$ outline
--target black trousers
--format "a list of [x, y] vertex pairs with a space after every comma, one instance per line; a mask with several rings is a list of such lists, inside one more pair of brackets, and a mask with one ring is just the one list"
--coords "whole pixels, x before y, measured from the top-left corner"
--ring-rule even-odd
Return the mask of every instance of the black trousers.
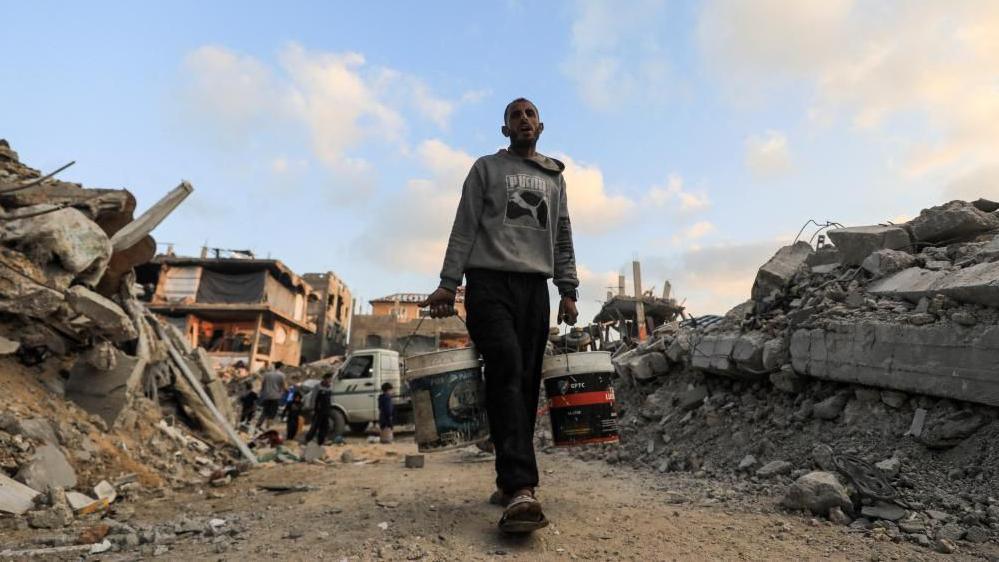
[[314, 438], [316, 438], [319, 445], [324, 445], [329, 428], [330, 418], [330, 412], [324, 413], [316, 413], [313, 419], [308, 432], [307, 431], [305, 442], [308, 443]]
[[467, 282], [465, 302], [469, 335], [484, 359], [488, 413], [491, 436], [496, 452], [497, 488], [511, 494], [521, 488], [537, 486], [539, 478], [533, 442], [541, 380], [541, 369], [548, 333], [550, 314], [547, 281], [542, 275], [481, 270], [466, 271]]

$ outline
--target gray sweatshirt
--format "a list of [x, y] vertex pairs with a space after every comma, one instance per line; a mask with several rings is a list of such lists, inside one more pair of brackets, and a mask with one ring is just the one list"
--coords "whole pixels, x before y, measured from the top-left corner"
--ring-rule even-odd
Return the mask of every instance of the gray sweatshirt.
[[529, 160], [505, 150], [479, 158], [472, 167], [465, 181], [445, 256], [440, 286], [453, 291], [461, 284], [464, 272], [471, 269], [485, 269], [512, 272], [538, 273], [554, 279], [554, 283], [562, 293], [575, 289], [578, 285], [571, 229], [561, 162], [539, 154]]

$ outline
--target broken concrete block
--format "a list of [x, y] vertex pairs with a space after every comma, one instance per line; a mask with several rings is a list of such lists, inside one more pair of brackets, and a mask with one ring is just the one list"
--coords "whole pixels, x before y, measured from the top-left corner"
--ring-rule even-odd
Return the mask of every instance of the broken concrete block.
[[132, 340], [137, 337], [137, 331], [131, 319], [120, 306], [109, 299], [81, 285], [70, 287], [66, 294], [67, 301], [76, 312], [92, 320], [104, 335], [113, 341], [118, 342]]
[[46, 444], [35, 449], [34, 455], [28, 462], [21, 466], [15, 478], [36, 491], [43, 491], [52, 487], [71, 488], [77, 484], [77, 478], [74, 470], [58, 447], [51, 444]]
[[49, 507], [33, 511], [29, 511], [27, 515], [29, 526], [34, 528], [49, 529], [55, 529], [64, 527], [72, 523], [74, 518], [72, 510], [69, 505], [63, 488], [59, 486], [53, 486], [48, 489]]
[[942, 279], [948, 275], [944, 272], [927, 270], [917, 267], [913, 267], [898, 272], [873, 282], [867, 286], [866, 290], [869, 294], [880, 297], [887, 297], [907, 300], [914, 303], [925, 297], [934, 294], [935, 288]]
[[690, 388], [679, 397], [679, 401], [678, 408], [682, 411], [688, 411], [693, 410], [701, 406], [705, 400], [709, 395], [708, 389], [704, 386], [695, 386]]
[[774, 460], [764, 465], [756, 471], [756, 476], [763, 478], [771, 478], [778, 475], [790, 474], [793, 467], [792, 463], [781, 460]]
[[972, 204], [962, 201], [952, 201], [943, 205], [923, 210], [917, 218], [911, 220], [908, 224], [916, 241], [935, 243], [940, 242], [951, 243], [961, 241], [973, 236], [999, 228], [999, 217], [976, 208]]
[[921, 327], [891, 322], [862, 321], [858, 322], [830, 322], [823, 328], [797, 330], [792, 335], [790, 351], [794, 370], [816, 378], [949, 398], [999, 407], [999, 374], [994, 367], [999, 361], [999, 326], [983, 325], [957, 330], [952, 326], [939, 323]]
[[407, 454], [404, 458], [405, 467], [413, 469], [418, 468], [423, 468], [425, 463], [424, 455], [414, 454]]
[[10, 340], [1, 336], [0, 337], [0, 356], [10, 355], [16, 353], [20, 347], [20, 342]]
[[979, 198], [978, 200], [971, 202], [971, 205], [980, 210], [989, 213], [999, 210], [999, 202], [997, 202], [982, 198]]
[[805, 378], [799, 375], [790, 367], [786, 367], [769, 375], [769, 379], [775, 388], [784, 392], [794, 394], [798, 394], [804, 389], [806, 382]]
[[106, 480], [102, 480], [92, 489], [97, 498], [101, 500], [105, 500], [109, 503], [113, 503], [117, 497], [117, 492], [114, 486]]
[[876, 277], [880, 277], [915, 266], [916, 258], [908, 252], [886, 249], [874, 252], [864, 259], [861, 265], [863, 269], [867, 271]]
[[636, 357], [629, 362], [629, 366], [632, 376], [635, 380], [642, 381], [650, 380], [659, 376], [669, 373], [669, 366], [665, 356], [661, 353], [657, 352], [652, 352]]
[[815, 471], [801, 476], [790, 486], [781, 502], [784, 507], [797, 510], [806, 510], [816, 515], [826, 515], [833, 507], [838, 507], [848, 512], [853, 512], [853, 505], [845, 488], [838, 480], [834, 474], [827, 472]]
[[68, 503], [74, 512], [82, 510], [92, 504], [97, 500], [85, 494], [73, 491], [65, 492]]
[[41, 443], [50, 444], [58, 444], [58, 440], [51, 423], [46, 418], [31, 418], [24, 420], [17, 420], [12, 426], [4, 429], [11, 433], [15, 433], [34, 440]]
[[145, 363], [114, 348], [115, 357], [113, 370], [103, 371], [96, 369], [85, 360], [78, 361], [70, 371], [70, 376], [65, 385], [65, 395], [89, 413], [99, 415], [110, 427], [127, 404], [129, 390], [137, 387], [141, 381]]
[[[7, 221], [0, 226], [0, 238], [4, 239], [6, 244], [24, 253], [36, 263], [56, 264], [87, 285], [94, 286], [104, 273], [112, 253], [110, 240], [98, 225], [78, 210], [73, 208], [65, 208], [29, 218]], [[27, 214], [52, 208], [52, 205], [38, 205], [17, 210], [17, 214]]]
[[813, 253], [811, 245], [803, 241], [799, 241], [792, 245], [783, 247], [765, 264], [759, 270], [751, 292], [752, 299], [757, 302], [761, 301], [775, 291], [783, 291], [789, 283], [794, 274], [804, 265], [807, 257]]
[[841, 255], [839, 250], [834, 246], [824, 246], [815, 250], [812, 254], [808, 255], [805, 260], [806, 265], [813, 268], [818, 266], [822, 266], [836, 264], [838, 265], [841, 261]]
[[905, 509], [895, 504], [881, 501], [877, 501], [874, 505], [866, 505], [862, 507], [860, 514], [871, 519], [879, 519], [893, 521], [897, 521], [903, 518], [906, 513]]
[[926, 417], [928, 412], [922, 408], [917, 408], [914, 412], [913, 418], [910, 425], [910, 429], [905, 434], [915, 437], [920, 437], [922, 434], [924, 429]]
[[845, 393], [838, 393], [815, 404], [812, 413], [813, 417], [824, 420], [833, 420], [837, 418], [844, 409], [849, 399], [849, 394]]
[[854, 266], [859, 265], [873, 252], [884, 249], [901, 250], [908, 249], [911, 243], [910, 237], [904, 228], [897, 226], [863, 226], [829, 230], [828, 234], [830, 239], [840, 251], [842, 261], [844, 265]]
[[315, 442], [310, 442], [306, 446], [302, 456], [304, 462], [311, 462], [324, 459], [326, 452], [325, 447]]
[[730, 359], [739, 334], [709, 334], [695, 341], [691, 354], [691, 364], [693, 368], [718, 374], [730, 375], [735, 372], [734, 364]]
[[34, 500], [41, 493], [19, 482], [8, 477], [0, 470], [0, 512], [20, 515], [32, 509], [35, 505]]
[[740, 371], [747, 372], [751, 374], [761, 374], [768, 371], [764, 366], [763, 356], [766, 340], [766, 336], [759, 332], [750, 332], [740, 335], [736, 341], [732, 351], [731, 357]]
[[763, 347], [762, 358], [762, 365], [764, 370], [772, 372], [777, 370], [789, 360], [788, 349], [788, 344], [785, 338], [781, 337], [776, 337], [766, 341]]
[[993, 261], [997, 258], [999, 258], [999, 236], [998, 235], [978, 249], [975, 257], [980, 261]]

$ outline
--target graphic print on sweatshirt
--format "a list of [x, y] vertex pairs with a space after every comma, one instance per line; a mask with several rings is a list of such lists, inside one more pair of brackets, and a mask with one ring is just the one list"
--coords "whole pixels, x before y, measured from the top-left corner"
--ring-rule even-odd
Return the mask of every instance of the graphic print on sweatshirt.
[[510, 226], [530, 228], [540, 230], [547, 230], [549, 218], [549, 194], [548, 185], [544, 177], [525, 174], [506, 175], [507, 203], [504, 224]]

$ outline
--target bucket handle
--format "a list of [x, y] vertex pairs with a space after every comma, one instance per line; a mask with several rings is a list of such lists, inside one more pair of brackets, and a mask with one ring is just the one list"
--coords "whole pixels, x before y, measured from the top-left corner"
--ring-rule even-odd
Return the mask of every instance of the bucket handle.
[[[405, 353], [409, 346], [412, 340], [412, 337], [417, 334], [424, 321], [427, 317], [423, 315], [420, 319], [415, 329], [407, 338], [406, 344], [404, 346], [401, 352], [401, 354], [404, 366], [405, 368], [405, 360], [406, 356]], [[456, 311], [455, 315], [461, 322], [465, 327], [467, 332], [467, 325], [464, 319]]]

